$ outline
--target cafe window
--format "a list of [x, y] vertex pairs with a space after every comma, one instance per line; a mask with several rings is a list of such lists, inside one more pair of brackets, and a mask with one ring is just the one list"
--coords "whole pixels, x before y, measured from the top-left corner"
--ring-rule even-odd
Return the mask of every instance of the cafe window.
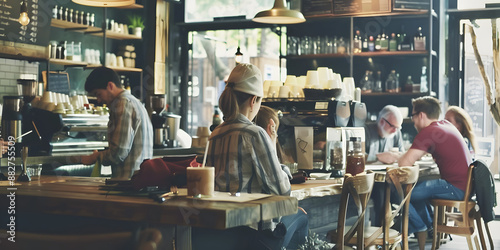
[[254, 17], [259, 11], [272, 8], [274, 0], [254, 0], [250, 1], [240, 0], [185, 0], [185, 22], [203, 22], [212, 21], [216, 18], [225, 18], [241, 16], [241, 18], [250, 19]]
[[224, 30], [202, 31], [193, 31], [189, 33], [189, 43], [193, 45], [189, 57], [189, 76], [188, 89], [187, 130], [190, 135], [196, 135], [197, 128], [212, 125], [212, 120], [215, 109], [218, 104], [219, 97], [225, 86], [225, 81], [236, 64], [235, 60], [235, 56], [238, 46], [243, 56], [242, 63], [251, 63], [257, 66], [261, 70], [264, 80], [281, 79], [281, 74], [286, 74], [286, 65], [280, 63], [280, 37], [275, 29], [267, 28], [260, 28], [258, 29]]

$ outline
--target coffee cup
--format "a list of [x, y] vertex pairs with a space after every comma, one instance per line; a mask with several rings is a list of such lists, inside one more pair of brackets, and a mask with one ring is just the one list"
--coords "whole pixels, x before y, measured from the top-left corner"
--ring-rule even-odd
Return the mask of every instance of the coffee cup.
[[187, 188], [188, 196], [192, 196], [195, 197], [199, 195], [209, 197], [214, 197], [214, 185], [215, 181], [214, 174], [214, 167], [187, 167], [186, 171], [187, 181]]
[[280, 86], [279, 91], [279, 98], [287, 98], [291, 97], [291, 91], [289, 86]]

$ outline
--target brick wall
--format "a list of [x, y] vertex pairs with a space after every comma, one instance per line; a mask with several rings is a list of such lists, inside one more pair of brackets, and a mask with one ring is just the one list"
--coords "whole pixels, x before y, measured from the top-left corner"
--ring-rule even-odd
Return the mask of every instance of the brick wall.
[[34, 79], [38, 81], [38, 76], [39, 62], [33, 62], [31, 63], [27, 61], [10, 59], [0, 58], [0, 103], [3, 103], [3, 95], [18, 95], [17, 88], [17, 79]]

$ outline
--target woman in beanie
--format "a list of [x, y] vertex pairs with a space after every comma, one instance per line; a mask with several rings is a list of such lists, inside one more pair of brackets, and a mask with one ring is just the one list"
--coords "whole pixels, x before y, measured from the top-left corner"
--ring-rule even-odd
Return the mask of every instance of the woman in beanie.
[[[291, 188], [288, 176], [282, 169], [276, 153], [276, 149], [266, 131], [262, 128], [252, 123], [260, 108], [263, 95], [263, 82], [260, 70], [255, 65], [242, 63], [237, 65], [229, 75], [226, 86], [219, 100], [219, 107], [223, 114], [223, 123], [217, 126], [209, 137], [206, 165], [215, 167], [215, 190], [234, 193], [240, 192], [251, 193], [261, 193], [279, 195], [290, 195]], [[272, 229], [277, 226], [273, 234], [267, 234], [262, 231], [256, 231], [247, 227], [238, 227], [225, 230], [205, 230], [201, 228], [193, 228], [193, 249], [280, 249], [285, 243], [286, 226], [281, 223], [267, 221], [260, 225], [261, 229]]]
[[215, 167], [215, 189], [219, 191], [274, 194], [279, 195], [290, 195], [291, 188], [287, 174], [282, 169], [276, 153], [275, 147], [264, 129], [252, 123], [260, 108], [263, 95], [263, 83], [260, 70], [255, 65], [242, 63], [237, 65], [229, 75], [226, 86], [219, 100], [219, 106], [223, 114], [223, 122], [213, 131], [209, 139], [209, 146], [206, 165]]

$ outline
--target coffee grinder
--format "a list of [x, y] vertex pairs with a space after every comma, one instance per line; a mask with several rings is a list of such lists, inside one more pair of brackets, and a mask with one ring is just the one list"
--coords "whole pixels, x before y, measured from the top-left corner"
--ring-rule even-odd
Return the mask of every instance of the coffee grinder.
[[63, 124], [61, 115], [45, 110], [31, 107], [31, 101], [37, 96], [38, 84], [35, 80], [18, 79], [18, 94], [22, 95], [23, 103], [21, 111], [22, 115], [22, 141], [23, 147], [29, 147], [29, 156], [51, 155], [52, 149], [50, 143], [54, 134], [62, 129]]
[[162, 148], [167, 147], [166, 136], [166, 123], [167, 119], [166, 114], [164, 111], [165, 107], [165, 95], [152, 95], [150, 101], [152, 110], [153, 110], [151, 119], [154, 131], [154, 148]]

